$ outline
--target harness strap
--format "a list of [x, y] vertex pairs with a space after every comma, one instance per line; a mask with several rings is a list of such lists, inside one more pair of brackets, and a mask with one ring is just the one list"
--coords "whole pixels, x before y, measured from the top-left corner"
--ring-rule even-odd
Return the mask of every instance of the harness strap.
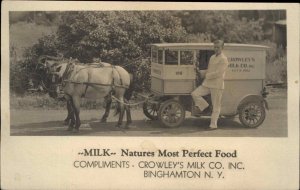
[[[64, 81], [67, 82], [77, 84], [82, 84], [92, 86], [92, 85], [107, 86], [112, 86], [112, 84], [104, 84], [98, 83], [84, 82], [79, 82], [67, 80]], [[119, 85], [115, 84], [114, 86], [121, 88], [127, 88], [130, 86], [124, 85]]]
[[70, 61], [67, 65], [65, 70], [62, 76], [63, 81], [64, 79], [69, 77], [69, 75], [72, 71], [70, 68], [72, 63]]
[[[84, 84], [86, 85], [85, 91], [83, 95], [84, 98], [86, 95], [87, 90], [89, 86], [89, 84], [88, 83]], [[90, 75], [88, 75], [88, 82], [90, 79]]]
[[[90, 75], [88, 75], [88, 82], [80, 82], [69, 80], [63, 80], [67, 78], [68, 78], [70, 74], [70, 73], [74, 70], [70, 68], [71, 66], [71, 61], [70, 61], [67, 66], [65, 71], [63, 74], [62, 79], [62, 84], [63, 88], [65, 86], [67, 82], [69, 83], [78, 84], [82, 84], [87, 86], [85, 86], [84, 95], [83, 93], [82, 97], [85, 97], [88, 89], [88, 87], [92, 87], [94, 85], [107, 86], [111, 86], [112, 89], [110, 93], [113, 94], [115, 87], [122, 88], [129, 88], [129, 86], [123, 85], [123, 82], [121, 76], [119, 72], [114, 65], [111, 65], [112, 70], [111, 77], [112, 75], [112, 80], [111, 84], [107, 84], [93, 83], [89, 82], [90, 80]], [[120, 80], [120, 85], [115, 83], [114, 70], [116, 70], [119, 76]], [[104, 66], [102, 64], [100, 68]], [[84, 67], [83, 69], [85, 69]]]
[[123, 85], [123, 82], [120, 74], [118, 70], [116, 69], [115, 69], [117, 72], [119, 76], [120, 80], [120, 85]]
[[86, 86], [85, 91], [82, 97], [85, 97], [86, 96], [87, 90], [89, 86], [87, 83]]
[[111, 85], [113, 89], [112, 89], [113, 91], [115, 86], [114, 81], [114, 72], [113, 74], [114, 68], [116, 66], [111, 65], [112, 69], [112, 81]]
[[112, 85], [113, 87], [116, 86], [115, 82], [114, 73], [113, 75], [114, 71], [113, 73], [114, 70], [118, 73], [120, 81], [120, 84], [122, 87], [123, 83], [121, 76], [119, 72], [114, 65], [110, 65], [112, 66]]

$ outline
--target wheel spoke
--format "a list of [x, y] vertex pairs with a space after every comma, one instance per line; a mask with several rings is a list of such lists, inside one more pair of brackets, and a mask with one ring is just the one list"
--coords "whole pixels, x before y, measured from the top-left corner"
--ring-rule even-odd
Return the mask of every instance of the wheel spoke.
[[244, 105], [241, 110], [240, 115], [239, 117], [241, 122], [246, 126], [251, 127], [257, 127], [264, 121], [265, 117], [265, 113], [264, 108], [260, 103], [255, 102], [251, 102], [249, 103]]
[[175, 115], [176, 122], [177, 121], [180, 119], [180, 116]]
[[164, 103], [162, 103], [159, 111], [156, 110], [156, 113], [161, 120], [164, 125], [170, 127], [177, 127], [183, 121], [184, 115], [184, 110], [181, 104], [175, 100], [168, 100]]

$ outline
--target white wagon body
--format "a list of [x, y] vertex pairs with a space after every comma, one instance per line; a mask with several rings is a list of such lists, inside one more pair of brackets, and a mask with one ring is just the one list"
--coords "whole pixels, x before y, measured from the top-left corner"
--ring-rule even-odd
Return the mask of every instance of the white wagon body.
[[[160, 44], [151, 44], [151, 90], [155, 96], [163, 98], [158, 99], [158, 104], [149, 108], [156, 109], [158, 117], [152, 117], [145, 107], [144, 112], [150, 119], [159, 118], [163, 111], [161, 109], [171, 109], [165, 106], [161, 107], [161, 105], [167, 104], [179, 106], [180, 110], [191, 111], [192, 115], [195, 115], [193, 103], [190, 94], [200, 84], [196, 84], [197, 73], [196, 68], [203, 71], [207, 69], [210, 57], [214, 54], [213, 43], [164, 43]], [[225, 43], [223, 52], [227, 56], [229, 64], [225, 76], [225, 87], [222, 100], [221, 115], [226, 116], [232, 116], [240, 114], [240, 119], [243, 124], [256, 127], [261, 124], [265, 116], [264, 107], [268, 105], [264, 99], [266, 95], [264, 85], [266, 57], [266, 51], [268, 47], [259, 45], [237, 44]], [[262, 115], [260, 120], [256, 122], [258, 124], [245, 124], [245, 120], [255, 118], [254, 112]], [[239, 113], [242, 109], [245, 113], [244, 116]], [[253, 103], [254, 101], [254, 108], [251, 108]], [[249, 116], [250, 111], [253, 117]], [[172, 98], [175, 102], [170, 101]], [[248, 109], [246, 105], [250, 106]], [[258, 111], [255, 110], [257, 106]]]
[[[151, 62], [151, 90], [158, 95], [189, 95], [196, 87], [196, 65], [201, 68], [205, 68], [207, 65], [210, 57], [213, 53], [213, 43], [168, 43], [166, 44], [153, 44], [151, 50], [152, 57]], [[266, 51], [268, 47], [259, 45], [237, 44], [224, 44], [224, 54], [228, 57], [229, 65], [225, 77], [225, 88], [223, 93], [221, 114], [232, 115], [236, 113], [238, 106], [243, 99], [251, 94], [256, 95], [260, 94], [264, 86], [265, 73]], [[172, 52], [172, 55], [176, 55], [176, 63], [173, 63], [166, 58], [167, 54], [171, 54], [168, 52]], [[189, 51], [191, 55], [189, 60], [182, 58], [182, 55]]]

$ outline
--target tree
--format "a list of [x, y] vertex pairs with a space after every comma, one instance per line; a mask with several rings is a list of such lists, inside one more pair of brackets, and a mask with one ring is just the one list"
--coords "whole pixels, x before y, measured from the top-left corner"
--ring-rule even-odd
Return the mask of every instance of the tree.
[[[103, 61], [118, 65], [124, 66], [130, 72], [135, 72], [139, 78], [137, 86], [144, 88], [149, 87], [150, 75], [150, 62], [141, 61], [150, 56], [150, 48], [148, 44], [166, 42], [186, 42], [187, 33], [182, 26], [179, 18], [173, 16], [172, 12], [164, 11], [111, 11], [109, 12], [67, 12], [62, 14], [62, 24], [60, 25], [57, 33], [59, 48], [66, 57], [78, 58], [82, 62], [90, 62], [95, 58], [99, 58]], [[148, 81], [146, 83], [142, 81]]]
[[62, 14], [62, 23], [59, 27], [57, 34], [60, 46], [59, 49], [62, 50], [66, 57], [72, 57], [77, 58], [83, 62], [91, 62], [94, 57], [99, 57], [103, 60], [111, 63], [124, 65], [135, 59], [146, 56], [149, 51], [147, 45], [151, 43], [185, 41], [186, 34], [185, 30], [181, 27], [180, 19], [175, 17], [169, 12], [162, 11], [158, 12], [144, 11], [146, 12], [134, 11], [112, 11], [108, 12], [67, 12]]
[[226, 42], [237, 43], [249, 43], [257, 40], [261, 40], [263, 36], [263, 29], [262, 31], [263, 20], [249, 20], [245, 18], [240, 20], [239, 16], [238, 11], [187, 11], [183, 12], [178, 12], [176, 15], [182, 19], [182, 25], [186, 28], [187, 32], [196, 36], [200, 36], [204, 39], [209, 39], [212, 41], [216, 39], [222, 39]]
[[[44, 55], [49, 55], [56, 56], [61, 54], [66, 58], [77, 58], [80, 62], [85, 63], [92, 62], [94, 58], [99, 58], [103, 61], [118, 65], [124, 66], [129, 72], [140, 72], [136, 75], [141, 77], [138, 85], [143, 88], [149, 84], [150, 62], [142, 62], [142, 60], [150, 56], [150, 48], [148, 44], [164, 42], [186, 42], [187, 33], [181, 25], [181, 21], [178, 17], [174, 17], [172, 13], [167, 11], [113, 11], [91, 12], [83, 11], [85, 12], [63, 12], [53, 17], [59, 18], [60, 22], [56, 35], [45, 36], [38, 41], [35, 45], [25, 51], [24, 58], [22, 65], [22, 73], [29, 73], [36, 72], [36, 64], [39, 56]], [[144, 83], [141, 81], [148, 81], [148, 83]]]

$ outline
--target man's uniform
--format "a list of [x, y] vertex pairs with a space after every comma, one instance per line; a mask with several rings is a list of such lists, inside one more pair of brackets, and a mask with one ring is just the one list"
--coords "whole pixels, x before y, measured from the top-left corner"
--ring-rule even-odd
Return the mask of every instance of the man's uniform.
[[195, 103], [195, 106], [200, 107], [198, 108], [202, 111], [204, 110], [210, 105], [201, 97], [206, 95], [211, 94], [211, 98], [213, 107], [213, 111], [212, 113], [210, 127], [213, 128], [217, 128], [217, 121], [220, 113], [221, 105], [221, 100], [224, 87], [224, 82], [225, 72], [228, 65], [228, 61], [226, 56], [222, 53], [217, 56], [215, 54], [210, 58], [207, 71], [203, 82], [202, 85], [195, 89], [191, 94]]

